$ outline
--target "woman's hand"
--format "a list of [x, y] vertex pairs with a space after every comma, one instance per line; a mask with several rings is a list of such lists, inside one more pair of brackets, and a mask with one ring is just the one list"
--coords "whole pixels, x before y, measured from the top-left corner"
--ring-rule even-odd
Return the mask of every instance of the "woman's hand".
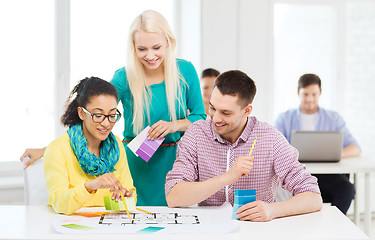
[[43, 157], [44, 153], [46, 148], [42, 148], [38, 149], [26, 149], [25, 151], [20, 158], [20, 160], [23, 164], [23, 159], [26, 157], [30, 157], [30, 161], [29, 159], [25, 164], [24, 162], [24, 168], [26, 168], [31, 164], [37, 160]]
[[175, 122], [169, 122], [161, 120], [159, 120], [159, 121], [152, 125], [149, 130], [148, 133], [148, 139], [151, 140], [155, 140], [156, 138], [160, 139], [166, 136], [167, 134], [176, 132], [177, 130], [178, 124]]
[[126, 188], [124, 188], [117, 178], [111, 173], [107, 173], [100, 176], [93, 180], [85, 182], [85, 186], [86, 190], [90, 193], [97, 190], [98, 189], [110, 189], [110, 192], [113, 192], [112, 197], [112, 199], [116, 199], [117, 202], [121, 195], [120, 192], [121, 190], [124, 194], [124, 196], [131, 196], [133, 192], [133, 190], [128, 191]]
[[[133, 189], [128, 190], [125, 188], [124, 187], [121, 191], [122, 191], [124, 197], [131, 197], [133, 194]], [[120, 191], [117, 192], [113, 192], [112, 197], [112, 199], [116, 199], [117, 202], [121, 197], [121, 195]]]
[[126, 190], [128, 189], [124, 188], [125, 192], [124, 190], [123, 193], [124, 197], [132, 197], [134, 190], [135, 189]]
[[176, 132], [177, 131], [185, 131], [191, 123], [186, 117], [185, 119], [181, 119], [176, 121], [167, 122], [167, 121], [160, 120], [151, 126], [148, 132], [148, 139], [150, 140], [154, 140], [157, 138], [161, 139], [162, 138], [166, 136], [167, 134]]

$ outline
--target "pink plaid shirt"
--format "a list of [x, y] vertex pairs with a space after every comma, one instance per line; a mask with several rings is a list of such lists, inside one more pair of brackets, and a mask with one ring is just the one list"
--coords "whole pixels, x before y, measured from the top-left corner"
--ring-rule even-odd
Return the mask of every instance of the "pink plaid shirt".
[[[231, 143], [221, 138], [214, 130], [211, 119], [196, 121], [189, 127], [178, 145], [177, 158], [171, 171], [167, 174], [165, 187], [166, 195], [170, 192], [174, 185], [182, 181], [191, 182], [203, 181], [222, 174], [226, 172], [227, 166], [227, 156], [229, 156], [229, 169], [238, 157], [248, 155], [255, 137], [258, 136], [257, 140], [252, 153], [255, 158], [253, 168], [248, 176], [242, 177], [234, 184], [228, 185], [228, 196], [229, 202], [233, 205], [235, 189], [256, 189], [256, 199], [268, 202], [274, 202], [277, 190], [281, 182], [283, 188], [289, 191], [294, 195], [308, 191], [320, 193], [316, 178], [310, 175], [302, 164], [298, 162], [298, 152], [295, 148], [291, 146], [285, 138], [277, 129], [266, 123], [258, 121], [255, 117], [249, 117], [245, 129], [235, 143]], [[201, 206], [217, 206], [223, 204], [226, 198], [225, 193], [225, 187], [199, 204]]]

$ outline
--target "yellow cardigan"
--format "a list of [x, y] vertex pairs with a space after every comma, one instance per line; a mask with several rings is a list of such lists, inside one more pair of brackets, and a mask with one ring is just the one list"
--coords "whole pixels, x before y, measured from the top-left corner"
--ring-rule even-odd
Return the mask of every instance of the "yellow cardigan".
[[[104, 206], [104, 196], [112, 196], [112, 193], [107, 189], [99, 189], [90, 194], [86, 189], [84, 185], [85, 182], [97, 178], [83, 172], [71, 147], [68, 133], [65, 134], [53, 141], [47, 148], [44, 155], [44, 171], [49, 194], [48, 205], [53, 207], [53, 208], [57, 213], [72, 214], [82, 207], [99, 206]], [[120, 151], [120, 156], [119, 160], [115, 166], [116, 171], [113, 172], [114, 175], [127, 190], [133, 188], [133, 181], [129, 169], [124, 147], [120, 139], [116, 136]], [[132, 196], [136, 197], [135, 192]]]

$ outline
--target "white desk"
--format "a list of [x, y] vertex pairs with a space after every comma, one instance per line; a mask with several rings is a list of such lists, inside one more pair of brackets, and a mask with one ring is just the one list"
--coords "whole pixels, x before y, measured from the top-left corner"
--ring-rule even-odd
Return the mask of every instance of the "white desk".
[[[231, 233], [223, 234], [207, 234], [199, 235], [192, 233], [193, 234], [164, 235], [155, 233], [151, 234], [133, 234], [129, 235], [119, 234], [107, 234], [103, 235], [99, 234], [83, 235], [66, 235], [55, 232], [52, 227], [52, 222], [56, 215], [50, 207], [38, 206], [22, 206], [24, 205], [12, 206], [0, 205], [0, 211], [1, 215], [0, 222], [0, 239], [112, 239], [190, 239], [198, 240], [201, 239], [342, 239], [370, 239], [362, 231], [335, 207], [328, 206], [324, 205], [322, 211], [314, 213], [282, 218], [267, 222], [258, 223], [240, 221], [237, 229]], [[191, 211], [198, 211], [200, 210], [206, 214], [215, 214], [214, 210], [208, 211], [198, 207]]]
[[367, 234], [371, 233], [370, 232], [371, 222], [371, 209], [370, 178], [370, 173], [375, 172], [375, 161], [365, 157], [361, 157], [357, 158], [353, 158], [343, 159], [337, 163], [305, 163], [308, 172], [315, 174], [354, 174], [354, 183], [356, 190], [356, 194], [354, 204], [354, 219], [356, 224], [359, 225], [359, 218], [358, 203], [362, 196], [364, 194], [359, 192], [358, 183], [358, 174], [363, 173], [365, 177], [364, 196], [365, 214], [364, 225], [365, 225], [364, 229]]

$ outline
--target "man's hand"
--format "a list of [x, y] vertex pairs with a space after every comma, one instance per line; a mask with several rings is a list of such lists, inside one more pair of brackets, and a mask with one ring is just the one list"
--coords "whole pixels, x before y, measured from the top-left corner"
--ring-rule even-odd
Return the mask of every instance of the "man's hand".
[[241, 220], [246, 221], [262, 222], [269, 221], [275, 218], [273, 206], [271, 203], [268, 203], [258, 200], [244, 205], [237, 210], [237, 215], [235, 216]]
[[254, 156], [241, 156], [239, 157], [238, 157], [232, 166], [225, 175], [226, 174], [229, 180], [228, 179], [229, 183], [227, 184], [233, 184], [242, 176], [248, 176], [253, 166], [253, 164]]

